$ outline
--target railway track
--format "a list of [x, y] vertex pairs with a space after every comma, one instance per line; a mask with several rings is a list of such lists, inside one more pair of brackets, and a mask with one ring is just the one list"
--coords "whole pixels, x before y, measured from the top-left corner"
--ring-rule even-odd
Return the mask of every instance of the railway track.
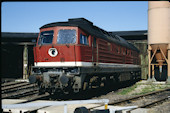
[[145, 105], [139, 106], [139, 108], [151, 108], [152, 106], [160, 104], [166, 101], [170, 98], [170, 96], [166, 97], [164, 97], [155, 101], [149, 103]]
[[[110, 102], [109, 105], [120, 106], [134, 106], [134, 105], [136, 106], [137, 104], [138, 107], [134, 109], [141, 108], [148, 108], [159, 105], [160, 104], [164, 102], [169, 101], [170, 95], [170, 88], [166, 88], [168, 89], [165, 89], [157, 91], [151, 92], [146, 94], [140, 95], [133, 97], [121, 100], [119, 100], [115, 102]], [[93, 107], [89, 109], [93, 109], [96, 107]], [[99, 107], [98, 105], [97, 107]]]
[[[30, 84], [26, 82], [8, 82], [10, 83], [6, 83], [2, 84], [1, 91], [2, 92], [1, 97], [3, 99], [25, 99], [25, 101], [19, 103], [26, 103], [33, 102], [37, 100], [42, 100], [51, 98], [49, 97], [51, 96], [47, 93], [40, 95], [38, 94], [38, 90], [39, 90], [36, 84]], [[120, 106], [139, 106], [136, 108], [130, 110], [133, 110], [139, 108], [149, 108], [158, 105], [167, 101], [169, 101], [170, 95], [170, 88], [169, 88], [161, 90], [157, 91], [156, 91], [142, 95], [136, 96], [131, 98], [115, 101], [117, 102], [110, 102], [109, 105]], [[96, 106], [88, 109], [90, 110], [104, 105], [100, 105], [98, 106]]]
[[146, 94], [140, 95], [130, 98], [122, 100], [116, 102], [108, 103], [111, 105], [126, 105], [130, 104], [128, 105], [132, 104], [137, 101], [145, 99], [154, 100], [156, 100], [158, 96], [159, 100], [161, 96], [164, 96], [164, 98], [166, 94], [167, 98], [170, 94], [170, 88], [166, 88], [168, 89], [165, 89], [157, 91], [151, 92]]
[[[49, 95], [50, 97], [49, 93], [45, 93], [45, 94], [38, 95], [38, 94], [35, 95], [30, 98], [29, 98], [25, 101], [20, 103], [24, 103], [31, 102], [36, 100], [40, 100], [49, 99]], [[23, 99], [25, 98], [20, 98]], [[30, 96], [29, 95], [29, 97], [30, 97]]]
[[37, 84], [31, 84], [27, 82], [18, 82], [12, 81], [14, 82], [9, 82], [1, 84], [1, 98], [4, 99], [17, 99], [22, 98], [24, 97], [33, 95], [38, 94], [39, 87], [38, 89]]
[[[45, 112], [45, 108], [50, 107], [50, 109], [46, 109], [47, 111], [51, 109], [60, 110], [61, 106], [59, 109], [59, 107], [45, 106], [47, 107], [36, 106], [38, 107], [26, 108], [16, 108], [12, 109], [11, 107], [11, 109], [13, 113], [16, 109], [22, 111], [23, 109], [23, 112], [37, 112], [39, 109], [39, 113], [40, 111], [42, 112], [43, 110], [43, 113]], [[47, 94], [40, 95], [34, 98], [32, 98], [28, 100], [22, 102], [16, 103], [19, 104], [25, 103], [26, 104], [32, 104], [30, 103], [35, 104], [37, 102], [45, 102], [45, 101], [39, 100], [37, 99], [43, 99], [41, 98], [47, 97], [50, 95], [46, 93]], [[148, 104], [148, 103], [144, 105], [139, 106], [135, 108], [135, 107], [133, 108], [129, 108], [131, 109], [127, 112], [131, 113], [129, 112], [131, 111], [138, 108], [147, 108], [153, 106], [154, 106], [155, 103], [165, 102], [164, 101], [169, 99], [169, 97], [164, 98], [166, 97], [163, 98], [165, 99], [160, 99], [153, 101]], [[169, 89], [167, 89], [165, 90], [157, 91], [157, 93], [156, 92], [150, 93], [149, 94], [149, 95], [153, 95], [158, 93], [159, 94], [161, 94], [162, 91], [164, 92], [168, 91], [169, 93]], [[102, 105], [95, 105], [95, 107], [88, 108], [89, 112], [90, 111], [96, 110], [93, 108], [98, 108], [104, 105], [105, 104], [100, 104]], [[122, 101], [123, 103], [119, 102], [115, 102], [114, 105], [115, 105], [119, 104], [118, 105], [122, 104], [126, 101]], [[116, 109], [121, 109], [123, 108], [124, 110], [123, 106], [122, 108], [120, 107]], [[139, 95], [143, 98], [144, 95]], [[109, 105], [113, 104], [114, 103], [109, 103]], [[130, 98], [131, 101], [134, 99]], [[48, 103], [49, 102], [51, 101], [46, 101]], [[79, 105], [79, 107], [81, 106], [83, 105]], [[34, 101], [37, 100], [39, 101]], [[126, 100], [128, 100], [127, 98]], [[53, 102], [52, 100], [51, 102]]]

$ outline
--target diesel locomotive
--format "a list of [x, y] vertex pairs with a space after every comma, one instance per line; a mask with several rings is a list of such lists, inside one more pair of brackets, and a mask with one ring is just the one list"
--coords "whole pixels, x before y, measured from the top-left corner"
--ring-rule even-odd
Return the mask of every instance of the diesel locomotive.
[[140, 79], [141, 70], [140, 66], [139, 51], [136, 47], [119, 36], [106, 31], [94, 25], [88, 20], [84, 18], [72, 18], [65, 22], [59, 22], [47, 24], [41, 27], [40, 28], [40, 33], [39, 33], [36, 45], [34, 48], [34, 65], [32, 68], [32, 73], [29, 79], [30, 83], [38, 83], [41, 92], [49, 92], [50, 94], [63, 93], [67, 94], [73, 92], [75, 93], [83, 90], [87, 90], [92, 88], [103, 87], [109, 84], [116, 82], [120, 82], [132, 80], [133, 81]]

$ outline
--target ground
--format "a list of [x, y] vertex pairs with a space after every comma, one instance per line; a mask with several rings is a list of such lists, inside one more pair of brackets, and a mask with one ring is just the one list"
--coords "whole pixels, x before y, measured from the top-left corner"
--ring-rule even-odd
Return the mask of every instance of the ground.
[[[92, 98], [95, 99], [109, 99], [110, 104], [111, 102], [115, 102], [115, 101], [124, 99], [138, 95], [144, 94], [154, 91], [156, 91], [167, 88], [170, 88], [170, 84], [166, 84], [166, 82], [155, 82], [153, 83], [145, 81], [140, 81], [135, 84], [131, 86], [126, 88], [120, 89], [116, 91], [109, 92], [108, 94], [97, 97]], [[150, 108], [151, 112], [155, 113], [170, 113], [170, 102], [168, 99], [168, 101], [156, 106], [151, 109]]]

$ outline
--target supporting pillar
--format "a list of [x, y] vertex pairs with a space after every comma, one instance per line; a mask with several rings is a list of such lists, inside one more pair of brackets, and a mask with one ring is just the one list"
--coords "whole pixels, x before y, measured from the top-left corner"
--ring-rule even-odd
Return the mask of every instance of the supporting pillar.
[[24, 45], [23, 58], [23, 79], [27, 79], [28, 77], [28, 49], [27, 45]]
[[170, 83], [170, 44], [168, 44], [168, 58], [167, 67], [168, 69], [167, 70], [168, 72], [167, 83]]
[[154, 66], [156, 65], [152, 65], [152, 81], [155, 82], [156, 80], [154, 74], [155, 76], [155, 71]]
[[[152, 56], [151, 54], [152, 50], [152, 48], [149, 44], [148, 46], [148, 57], [149, 61], [148, 70], [148, 80], [146, 81], [151, 82], [155, 82], [156, 80], [154, 74], [155, 76], [155, 71], [154, 66], [156, 65], [152, 64], [152, 61], [157, 51], [157, 48], [154, 52]], [[152, 74], [152, 79], [151, 77]]]
[[149, 44], [148, 46], [148, 62], [149, 60], [148, 69], [148, 81], [151, 81], [151, 48]]

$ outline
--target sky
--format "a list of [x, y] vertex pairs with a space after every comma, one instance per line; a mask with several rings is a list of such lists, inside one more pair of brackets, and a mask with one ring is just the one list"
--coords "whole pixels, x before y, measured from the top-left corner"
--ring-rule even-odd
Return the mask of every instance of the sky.
[[1, 32], [39, 32], [39, 28], [44, 25], [50, 23], [55, 22], [59, 22], [68, 21], [69, 18], [85, 18], [90, 21], [95, 25], [107, 31], [130, 31], [143, 30], [147, 30], [148, 10], [148, 1], [77, 1], [70, 1], [72, 2], [67, 1], [61, 2], [63, 1], [49, 2], [26, 2], [22, 1], [24, 2], [1, 2]]

